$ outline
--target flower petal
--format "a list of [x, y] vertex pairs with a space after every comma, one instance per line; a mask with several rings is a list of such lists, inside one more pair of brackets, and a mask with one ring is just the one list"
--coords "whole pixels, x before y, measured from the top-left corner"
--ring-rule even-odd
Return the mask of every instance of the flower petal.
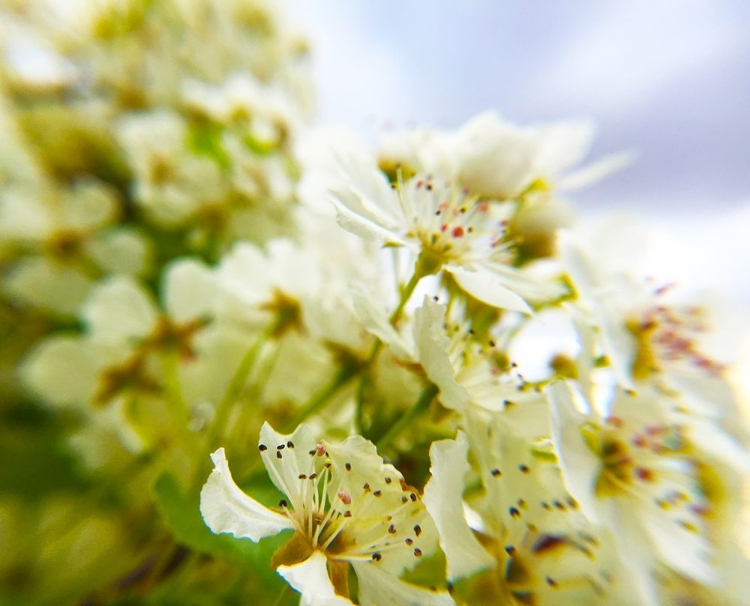
[[276, 570], [295, 590], [302, 594], [300, 601], [300, 606], [335, 606], [347, 604], [352, 604], [352, 602], [334, 593], [333, 585], [328, 577], [328, 571], [326, 567], [327, 559], [320, 551], [314, 551], [312, 555], [303, 562], [290, 566], [279, 566]]
[[449, 581], [469, 576], [479, 571], [494, 566], [495, 560], [482, 547], [470, 529], [464, 517], [462, 496], [464, 488], [464, 477], [470, 468], [467, 458], [468, 444], [466, 436], [460, 432], [456, 440], [442, 440], [433, 443], [430, 449], [431, 471], [432, 477], [425, 488], [423, 502], [436, 524], [440, 538], [440, 544], [446, 556]]
[[594, 490], [595, 482], [601, 464], [599, 459], [587, 447], [580, 433], [580, 427], [585, 418], [576, 409], [572, 399], [569, 386], [565, 383], [559, 382], [549, 386], [546, 390], [550, 403], [550, 430], [567, 490], [578, 502], [584, 515], [594, 524], [598, 524], [600, 519]]
[[126, 276], [115, 276], [95, 288], [83, 311], [83, 316], [91, 331], [93, 340], [104, 342], [114, 342], [131, 339], [144, 339], [150, 334], [156, 325], [158, 313], [154, 304], [143, 286], [135, 280]]
[[51, 403], [58, 405], [86, 405], [93, 394], [98, 378], [98, 367], [94, 362], [97, 352], [87, 343], [77, 338], [66, 336], [56, 336], [43, 341], [27, 356], [20, 368], [21, 376], [30, 389]]
[[241, 491], [232, 478], [225, 455], [224, 449], [220, 448], [211, 455], [215, 467], [201, 491], [200, 500], [200, 510], [205, 522], [214, 533], [230, 533], [238, 538], [248, 538], [255, 542], [265, 537], [274, 535], [284, 530], [294, 528], [288, 518], [267, 508]]
[[445, 267], [451, 273], [461, 288], [474, 297], [487, 304], [498, 308], [530, 314], [531, 309], [521, 296], [517, 294], [504, 285], [502, 278], [492, 272], [484, 271], [470, 271], [457, 267]]
[[456, 149], [460, 159], [459, 178], [461, 182], [482, 195], [502, 199], [509, 199], [518, 196], [534, 179], [534, 164], [538, 149], [537, 138], [533, 132], [516, 127], [502, 120], [492, 112], [486, 112], [474, 118], [463, 126], [457, 134]]
[[396, 356], [409, 360], [413, 359], [414, 346], [407, 339], [407, 335], [401, 335], [390, 322], [385, 308], [378, 305], [378, 297], [361, 285], [357, 284], [351, 290], [354, 307], [361, 323], [364, 328], [394, 350]]
[[274, 485], [282, 492], [288, 496], [293, 509], [302, 510], [304, 501], [302, 491], [302, 483], [299, 478], [300, 474], [310, 475], [314, 470], [314, 457], [308, 454], [316, 449], [317, 441], [310, 426], [302, 424], [290, 435], [283, 435], [277, 432], [267, 422], [261, 427], [259, 445], [263, 462]]
[[78, 268], [59, 264], [45, 257], [26, 257], [18, 260], [7, 274], [2, 285], [8, 295], [24, 303], [33, 305], [58, 315], [74, 317], [95, 282]]
[[215, 306], [217, 286], [214, 274], [204, 263], [191, 259], [182, 259], [173, 263], [167, 268], [164, 278], [164, 305], [171, 318], [178, 322], [185, 322], [201, 318], [211, 314]]
[[356, 562], [352, 564], [357, 575], [359, 583], [359, 601], [362, 606], [381, 606], [385, 604], [392, 606], [411, 606], [417, 604], [421, 606], [451, 606], [456, 603], [447, 592], [436, 592], [406, 583], [382, 570], [375, 562]]
[[469, 393], [455, 380], [455, 372], [451, 364], [448, 354], [450, 340], [444, 328], [446, 308], [425, 297], [423, 306], [415, 311], [414, 332], [418, 358], [428, 377], [440, 390], [440, 398], [444, 405], [455, 410], [463, 410], [469, 403]]
[[297, 591], [301, 594], [300, 606], [335, 606], [352, 605], [351, 601], [335, 594], [334, 589], [327, 572], [327, 557], [319, 551], [315, 551], [306, 561], [290, 566], [281, 565], [277, 568], [277, 572]]
[[565, 176], [557, 183], [557, 187], [562, 190], [571, 191], [583, 188], [625, 168], [634, 163], [637, 158], [637, 154], [633, 151], [626, 151], [608, 155], [598, 160], [584, 166]]
[[143, 275], [150, 266], [152, 259], [152, 243], [148, 240], [134, 228], [126, 226], [105, 231], [89, 241], [85, 247], [89, 255], [107, 274]]

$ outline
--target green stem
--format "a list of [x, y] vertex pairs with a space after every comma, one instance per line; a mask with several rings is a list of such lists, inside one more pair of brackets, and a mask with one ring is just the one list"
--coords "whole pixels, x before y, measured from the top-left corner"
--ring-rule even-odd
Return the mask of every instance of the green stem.
[[266, 330], [248, 351], [239, 363], [229, 384], [217, 406], [215, 415], [209, 429], [207, 440], [209, 448], [213, 448], [217, 439], [222, 436], [225, 431], [235, 403], [243, 389], [269, 334], [269, 330]]
[[400, 301], [397, 307], [391, 315], [389, 319], [390, 323], [395, 326], [401, 315], [405, 306], [410, 298], [419, 282], [425, 275], [419, 269], [419, 262], [416, 263], [415, 269], [409, 281], [405, 286], [401, 293]]
[[438, 392], [438, 387], [431, 383], [429, 386], [424, 389], [415, 403], [409, 410], [399, 418], [397, 422], [392, 425], [385, 435], [376, 440], [378, 451], [388, 447], [397, 436], [408, 427], [412, 424], [416, 417], [427, 410], [430, 404]]
[[191, 452], [196, 443], [197, 436], [189, 430], [189, 423], [191, 415], [190, 407], [184, 396], [179, 376], [179, 354], [175, 351], [167, 351], [163, 357], [165, 373], [166, 385], [168, 396], [168, 402], [170, 406], [170, 413], [174, 421], [175, 429], [178, 432], [183, 443]]
[[300, 423], [316, 412], [326, 404], [332, 396], [348, 383], [350, 379], [358, 374], [358, 369], [344, 366], [337, 374], [331, 382], [302, 407], [289, 423], [291, 427], [296, 427]]
[[[377, 339], [371, 350], [364, 368], [365, 372], [362, 375], [357, 391], [355, 417], [356, 428], [361, 434], [363, 429], [363, 410], [364, 396], [367, 386], [371, 381], [370, 372], [379, 352], [383, 345], [381, 340]], [[390, 325], [395, 326], [400, 318], [406, 305], [420, 280], [430, 272], [425, 273], [425, 264], [421, 255], [415, 263], [414, 271], [408, 282], [401, 291], [399, 303], [389, 318]]]
[[[367, 371], [361, 377], [357, 387], [355, 417], [355, 429], [359, 434], [363, 434], [363, 412], [364, 394], [371, 381], [369, 374], [370, 365], [368, 363]], [[381, 344], [381, 340], [378, 340], [377, 344]], [[374, 352], [376, 355], [377, 351]]]

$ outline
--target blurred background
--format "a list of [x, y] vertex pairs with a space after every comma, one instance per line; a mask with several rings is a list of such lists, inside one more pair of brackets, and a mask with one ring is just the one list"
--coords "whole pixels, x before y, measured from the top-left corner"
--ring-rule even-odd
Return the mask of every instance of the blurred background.
[[661, 230], [659, 250], [652, 260], [658, 272], [701, 287], [718, 288], [740, 309], [747, 312], [750, 299], [750, 273], [745, 266], [750, 254], [750, 57], [750, 4], [741, 0], [711, 1], [614, 2], [476, 1], [461, 3], [418, 1], [347, 2], [291, 0], [292, 11], [312, 40], [314, 75], [321, 121], [346, 125], [366, 134], [373, 143], [383, 131], [412, 127], [455, 128], [484, 109], [494, 109], [509, 120], [525, 124], [567, 118], [592, 118], [599, 130], [590, 158], [627, 149], [638, 153], [634, 165], [572, 196], [589, 218], [616, 211], [642, 218]]

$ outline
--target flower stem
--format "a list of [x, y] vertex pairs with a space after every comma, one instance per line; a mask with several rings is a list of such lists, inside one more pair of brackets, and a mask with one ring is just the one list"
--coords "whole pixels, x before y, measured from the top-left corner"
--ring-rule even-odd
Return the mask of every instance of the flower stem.
[[419, 282], [424, 275], [422, 272], [418, 271], [419, 264], [415, 265], [415, 270], [410, 279], [401, 292], [400, 300], [398, 306], [391, 315], [389, 319], [390, 323], [395, 326], [401, 315], [406, 304], [410, 298]]
[[415, 403], [409, 410], [398, 419], [383, 436], [376, 440], [376, 444], [379, 451], [390, 446], [393, 440], [414, 421], [417, 416], [426, 411], [432, 401], [438, 392], [438, 387], [431, 383], [429, 386], [424, 389]]
[[196, 445], [197, 436], [189, 430], [189, 423], [191, 414], [190, 407], [184, 396], [179, 375], [179, 356], [177, 352], [171, 351], [167, 351], [163, 358], [167, 393], [170, 413], [173, 419], [175, 429], [179, 434], [184, 444], [189, 450], [193, 450]]
[[344, 366], [336, 375], [331, 382], [302, 407], [289, 423], [290, 427], [294, 428], [325, 405], [334, 394], [345, 385], [358, 373], [358, 369], [348, 366]]
[[[383, 344], [381, 340], [377, 339], [371, 350], [364, 368], [365, 371], [362, 375], [357, 391], [355, 417], [356, 428], [361, 433], [363, 430], [363, 410], [364, 396], [368, 386], [372, 382], [371, 373], [372, 367]], [[413, 274], [401, 291], [399, 303], [389, 318], [390, 325], [395, 326], [400, 318], [407, 303], [411, 297], [419, 281], [426, 275], [423, 263], [420, 258], [416, 261]]]
[[209, 448], [213, 448], [217, 439], [222, 436], [225, 431], [233, 408], [249, 376], [266, 341], [269, 332], [267, 329], [247, 352], [238, 365], [232, 378], [216, 408], [216, 412], [209, 429], [207, 440]]

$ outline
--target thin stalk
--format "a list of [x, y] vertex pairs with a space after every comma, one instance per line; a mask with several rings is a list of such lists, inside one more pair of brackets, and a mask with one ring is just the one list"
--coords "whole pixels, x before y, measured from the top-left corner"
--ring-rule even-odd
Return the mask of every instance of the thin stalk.
[[[383, 346], [383, 342], [379, 339], [377, 339], [371, 350], [364, 368], [365, 372], [362, 375], [357, 391], [355, 417], [356, 428], [361, 434], [363, 427], [363, 411], [364, 395], [367, 387], [371, 380], [370, 373], [379, 352]], [[415, 266], [414, 271], [409, 281], [401, 291], [399, 303], [389, 318], [390, 325], [395, 326], [400, 318], [407, 303], [411, 297], [419, 281], [427, 274], [422, 271], [422, 264], [418, 258]]]
[[395, 326], [395, 325], [400, 317], [406, 304], [411, 297], [418, 283], [425, 274], [418, 271], [415, 265], [415, 269], [409, 281], [404, 288], [401, 293], [399, 304], [389, 318], [390, 323]]
[[191, 452], [196, 445], [197, 437], [189, 428], [189, 423], [191, 414], [189, 405], [184, 396], [181, 383], [179, 377], [179, 354], [175, 351], [167, 351], [163, 356], [166, 384], [170, 413], [174, 421], [175, 428], [178, 433], [185, 447]]
[[429, 386], [424, 389], [415, 403], [409, 410], [398, 419], [383, 436], [376, 440], [376, 444], [379, 451], [390, 446], [393, 440], [397, 437], [421, 414], [427, 410], [430, 404], [438, 392], [438, 387], [431, 383]]
[[210, 448], [214, 448], [216, 440], [225, 432], [233, 407], [244, 387], [270, 332], [266, 330], [247, 352], [238, 365], [232, 378], [216, 408], [216, 412], [208, 432], [207, 442]]
[[332, 381], [301, 408], [290, 423], [290, 426], [296, 427], [300, 423], [325, 406], [333, 395], [334, 395], [349, 382], [349, 380], [358, 373], [358, 369], [350, 367], [344, 367], [333, 379]]

